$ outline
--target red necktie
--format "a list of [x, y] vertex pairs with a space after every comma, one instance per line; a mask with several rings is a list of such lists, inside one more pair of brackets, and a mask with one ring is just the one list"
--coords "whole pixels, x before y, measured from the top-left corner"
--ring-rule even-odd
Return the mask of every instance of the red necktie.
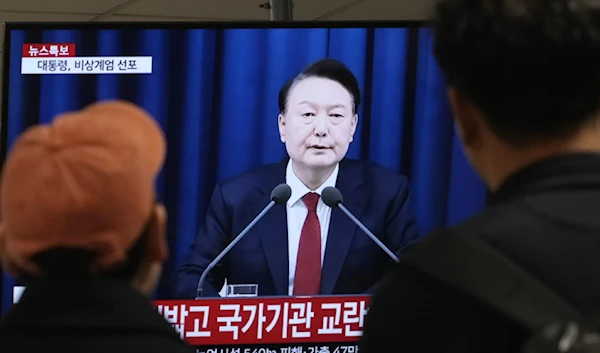
[[320, 195], [311, 192], [304, 196], [303, 200], [308, 209], [308, 213], [303, 226], [301, 234], [297, 259], [294, 281], [294, 295], [317, 295], [320, 293], [321, 271], [321, 229], [318, 217], [316, 211]]

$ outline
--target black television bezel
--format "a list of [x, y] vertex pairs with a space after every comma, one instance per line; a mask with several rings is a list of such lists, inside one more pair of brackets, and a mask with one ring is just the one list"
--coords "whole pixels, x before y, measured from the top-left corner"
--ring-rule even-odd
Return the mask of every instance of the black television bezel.
[[[176, 30], [199, 29], [250, 29], [305, 28], [418, 28], [428, 28], [428, 22], [424, 20], [401, 20], [389, 21], [296, 21], [288, 22], [266, 21], [236, 21], [230, 22], [224, 21], [190, 22], [8, 22], [4, 24], [5, 30], [4, 35], [2, 79], [2, 108], [0, 120], [0, 173], [2, 172], [8, 150], [8, 99], [10, 64], [10, 38], [13, 30], [118, 30], [171, 29]], [[0, 263], [0, 316], [2, 315], [3, 271]]]

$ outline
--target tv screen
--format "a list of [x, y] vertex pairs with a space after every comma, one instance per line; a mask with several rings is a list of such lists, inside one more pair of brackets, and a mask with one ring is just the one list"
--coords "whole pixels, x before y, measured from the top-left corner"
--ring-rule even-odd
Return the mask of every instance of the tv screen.
[[[156, 183], [159, 201], [165, 204], [169, 214], [167, 232], [170, 254], [154, 298], [194, 298], [201, 271], [267, 205], [271, 188], [265, 181], [291, 182], [289, 166], [288, 156], [306, 168], [318, 158], [343, 158], [332, 184], [344, 192], [344, 203], [393, 253], [417, 240], [434, 227], [457, 223], [481, 209], [486, 199], [486, 189], [470, 169], [455, 137], [443, 79], [432, 54], [430, 31], [420, 23], [314, 23], [272, 24], [8, 24], [6, 33], [2, 133], [3, 161], [15, 138], [31, 125], [51, 122], [56, 115], [81, 108], [96, 101], [118, 99], [135, 103], [150, 113], [164, 130], [168, 143], [167, 161]], [[291, 218], [293, 205], [275, 206], [207, 277], [207, 284], [223, 294], [228, 285], [257, 285], [240, 290], [260, 295], [295, 295], [293, 273], [299, 259], [301, 222]], [[319, 294], [366, 294], [389, 260], [385, 252], [337, 208], [320, 215], [331, 220], [323, 224], [322, 266]], [[12, 304], [14, 280], [5, 274], [2, 295], [3, 309]], [[306, 119], [294, 123], [286, 110], [294, 103], [293, 113]], [[352, 107], [340, 103], [327, 106], [334, 99], [350, 99]], [[351, 171], [355, 159], [368, 166]], [[303, 146], [310, 141], [322, 141], [323, 146]], [[303, 147], [310, 148], [311, 158], [302, 155]], [[293, 222], [299, 222], [296, 234], [291, 230]], [[313, 100], [293, 96], [302, 92]], [[352, 74], [344, 76], [340, 64]], [[311, 65], [325, 65], [311, 71]], [[293, 187], [292, 198], [299, 200]], [[352, 76], [358, 83], [353, 89]], [[321, 118], [321, 108], [328, 111]], [[295, 78], [291, 87], [285, 84]]]

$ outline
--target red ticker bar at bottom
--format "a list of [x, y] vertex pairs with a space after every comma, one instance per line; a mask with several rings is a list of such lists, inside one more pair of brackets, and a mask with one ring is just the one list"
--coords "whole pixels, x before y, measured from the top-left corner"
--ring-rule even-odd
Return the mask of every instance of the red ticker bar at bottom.
[[194, 346], [289, 344], [295, 344], [317, 342], [321, 343], [334, 342], [357, 342], [361, 336], [365, 317], [371, 296], [321, 296], [319, 297], [279, 297], [233, 298], [173, 301], [153, 301], [156, 308], [175, 328], [187, 343]]

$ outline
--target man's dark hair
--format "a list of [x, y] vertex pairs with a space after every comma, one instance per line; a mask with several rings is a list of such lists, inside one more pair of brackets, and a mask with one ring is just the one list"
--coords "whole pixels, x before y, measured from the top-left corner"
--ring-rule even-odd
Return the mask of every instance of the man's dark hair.
[[483, 112], [491, 129], [504, 141], [519, 146], [569, 137], [594, 118], [599, 108], [600, 85], [600, 7], [595, 0], [440, 0], [436, 8], [436, 15], [433, 22], [434, 32], [434, 52], [448, 84], [460, 90]]
[[[50, 249], [35, 255], [33, 259], [40, 267], [42, 271], [42, 276], [49, 277], [83, 277], [90, 276], [89, 271], [92, 264], [96, 256], [94, 252], [78, 248], [59, 247]], [[128, 250], [125, 262], [117, 267], [108, 271], [97, 274], [100, 276], [128, 280], [132, 279], [141, 265], [148, 246], [148, 227], [146, 226], [142, 234], [133, 246]], [[25, 281], [33, 280], [31, 278], [26, 278]]]
[[279, 94], [278, 103], [280, 113], [285, 113], [287, 108], [288, 98], [291, 90], [295, 84], [307, 78], [314, 77], [328, 79], [336, 82], [343, 86], [350, 94], [353, 102], [353, 113], [357, 112], [361, 100], [360, 91], [357, 79], [347, 66], [339, 61], [332, 59], [323, 59], [313, 63], [302, 71], [299, 75], [285, 83], [280, 90]]

